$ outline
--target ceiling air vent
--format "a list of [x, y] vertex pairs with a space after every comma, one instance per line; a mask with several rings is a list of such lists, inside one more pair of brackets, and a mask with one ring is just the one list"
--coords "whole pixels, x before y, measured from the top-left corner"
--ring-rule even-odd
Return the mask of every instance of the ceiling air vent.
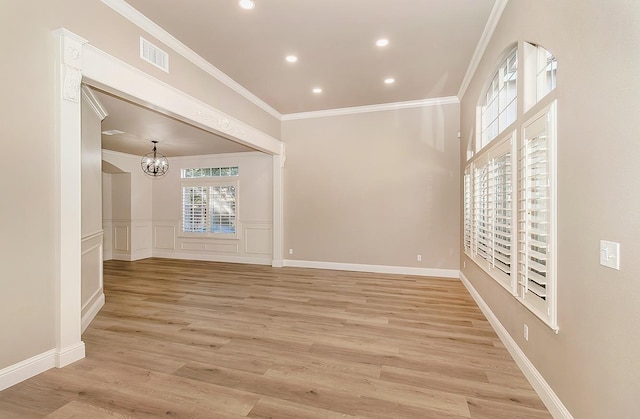
[[169, 71], [169, 58], [168, 53], [160, 49], [145, 39], [141, 37], [140, 40], [140, 50], [141, 58], [155, 66], [163, 70], [168, 73]]

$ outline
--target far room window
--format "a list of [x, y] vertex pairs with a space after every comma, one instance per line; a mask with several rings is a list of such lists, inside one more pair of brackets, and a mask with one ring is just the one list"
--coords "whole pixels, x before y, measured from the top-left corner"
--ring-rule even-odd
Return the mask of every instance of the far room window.
[[182, 233], [186, 235], [204, 237], [227, 238], [236, 238], [237, 228], [238, 184], [237, 177], [239, 173], [238, 167], [227, 167], [223, 168], [210, 168], [182, 169], [183, 182], [182, 189]]

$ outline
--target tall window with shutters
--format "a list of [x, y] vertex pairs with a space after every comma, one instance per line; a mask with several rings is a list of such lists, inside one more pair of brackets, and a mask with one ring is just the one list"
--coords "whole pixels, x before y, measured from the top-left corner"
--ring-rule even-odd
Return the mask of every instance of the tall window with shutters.
[[519, 170], [518, 251], [519, 255], [518, 272], [519, 293], [525, 304], [540, 317], [547, 319], [550, 324], [555, 326], [557, 322], [555, 308], [556, 294], [553, 253], [555, 234], [555, 184], [554, 180], [556, 103], [552, 104], [524, 124], [522, 139], [519, 148]]
[[469, 179], [464, 183], [465, 206], [469, 206], [469, 213], [473, 215], [465, 226], [465, 241], [468, 235], [470, 244], [465, 250], [471, 257], [505, 287], [511, 292], [515, 294], [515, 276], [512, 272], [514, 258], [512, 250], [513, 196], [512, 178], [513, 180], [512, 151], [515, 134], [513, 134], [489, 149], [482, 157], [475, 160], [465, 169], [465, 176]]
[[[555, 153], [556, 145], [557, 105], [554, 92], [557, 86], [558, 63], [555, 57], [543, 47], [522, 42], [501, 63], [489, 83], [488, 90], [480, 97], [477, 115], [479, 119], [475, 151], [475, 155], [469, 155], [463, 178], [463, 246], [465, 254], [482, 268], [533, 313], [557, 332], [556, 263], [555, 253], [556, 231]], [[518, 51], [522, 51], [520, 67], [525, 70], [518, 72]], [[515, 90], [520, 84], [523, 98], [519, 98]], [[511, 127], [510, 132], [503, 132], [506, 127]]]
[[473, 192], [474, 226], [473, 233], [473, 255], [489, 262], [492, 251], [491, 234], [491, 225], [492, 209], [490, 205], [489, 176], [489, 161], [485, 161], [474, 164], [473, 171], [473, 179], [474, 177]]
[[464, 221], [464, 252], [471, 255], [472, 235], [472, 212], [471, 214], [472, 206], [472, 195], [471, 182], [472, 178], [471, 173], [471, 166], [466, 166], [464, 174], [464, 183], [463, 187], [464, 191], [463, 201], [464, 205], [463, 213]]

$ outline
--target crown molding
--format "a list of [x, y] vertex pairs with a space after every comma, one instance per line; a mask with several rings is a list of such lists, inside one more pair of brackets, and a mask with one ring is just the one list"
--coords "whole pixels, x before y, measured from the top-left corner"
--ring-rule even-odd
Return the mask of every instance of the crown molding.
[[284, 121], [317, 118], [332, 116], [367, 113], [374, 112], [423, 107], [436, 106], [459, 103], [458, 97], [453, 96], [443, 97], [426, 99], [410, 101], [371, 105], [344, 108], [340, 108], [317, 111], [303, 112], [299, 113], [283, 114], [281, 120]]
[[189, 48], [158, 25], [135, 9], [123, 0], [100, 0], [105, 4], [117, 12], [137, 26], [157, 39], [225, 85], [274, 117], [280, 120], [282, 115], [268, 104], [245, 88], [223, 72]]
[[92, 90], [86, 85], [83, 84], [81, 88], [82, 97], [84, 98], [86, 102], [98, 117], [102, 121], [109, 115], [105, 108], [94, 94]]
[[486, 50], [504, 10], [509, 0], [496, 0], [495, 3], [481, 37], [477, 45], [464, 77], [457, 96], [461, 101], [469, 85]]

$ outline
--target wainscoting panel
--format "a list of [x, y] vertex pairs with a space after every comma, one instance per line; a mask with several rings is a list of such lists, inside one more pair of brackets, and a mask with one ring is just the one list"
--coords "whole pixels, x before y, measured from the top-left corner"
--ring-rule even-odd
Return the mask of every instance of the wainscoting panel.
[[112, 220], [105, 219], [103, 222], [103, 260], [111, 260], [113, 257], [113, 225]]
[[130, 252], [130, 244], [129, 225], [113, 225], [113, 250], [119, 252]]
[[152, 220], [131, 220], [131, 245], [132, 251], [130, 256], [130, 260], [138, 260], [152, 257], [153, 253], [152, 244], [153, 244], [152, 235]]
[[103, 284], [103, 232], [100, 231], [82, 238], [81, 245], [81, 304], [82, 330], [84, 331], [91, 322], [104, 303]]
[[258, 226], [254, 225], [252, 226], [245, 226], [244, 231], [244, 250], [246, 254], [258, 254], [271, 256], [272, 252], [272, 231], [270, 226]]
[[176, 246], [176, 227], [171, 224], [154, 224], [154, 249], [171, 250], [175, 250]]
[[151, 222], [132, 221], [132, 229], [133, 231], [131, 239], [132, 243], [132, 250], [136, 252], [146, 250], [151, 248], [151, 236], [152, 231]]
[[220, 261], [238, 263], [270, 264], [272, 257], [272, 227], [270, 222], [238, 222], [239, 233], [237, 239], [217, 239], [209, 237], [204, 238], [180, 236], [180, 220], [158, 220], [153, 223], [153, 256], [167, 258]]
[[207, 242], [201, 241], [197, 242], [193, 241], [182, 241], [181, 246], [182, 250], [192, 250], [209, 252], [220, 253], [229, 253], [238, 254], [238, 247], [237, 243], [233, 242], [229, 243], [213, 242]]

